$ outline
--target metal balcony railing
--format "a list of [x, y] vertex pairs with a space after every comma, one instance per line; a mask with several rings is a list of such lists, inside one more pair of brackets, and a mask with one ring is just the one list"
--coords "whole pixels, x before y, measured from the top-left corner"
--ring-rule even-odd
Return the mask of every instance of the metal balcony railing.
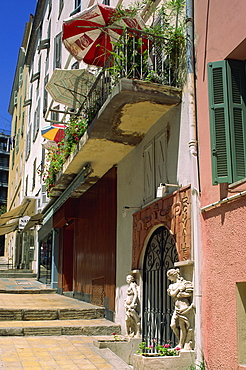
[[97, 77], [93, 85], [81, 107], [78, 113], [87, 117], [89, 123], [94, 119], [99, 110], [121, 78], [136, 79], [147, 81], [169, 86], [177, 87], [181, 87], [184, 71], [184, 40], [180, 38], [172, 41], [168, 39], [139, 31], [127, 29], [116, 43], [112, 53], [104, 68]]

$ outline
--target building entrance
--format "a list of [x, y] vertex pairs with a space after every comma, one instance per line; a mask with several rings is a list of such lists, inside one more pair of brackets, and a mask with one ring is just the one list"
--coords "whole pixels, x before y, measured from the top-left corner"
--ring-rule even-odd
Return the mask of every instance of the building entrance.
[[155, 341], [159, 344], [167, 343], [167, 341], [171, 341], [174, 346], [176, 338], [175, 337], [170, 327], [173, 303], [170, 296], [167, 295], [167, 289], [170, 283], [166, 274], [169, 269], [174, 267], [174, 262], [178, 262], [178, 255], [176, 249], [175, 240], [166, 227], [161, 226], [155, 230], [150, 239], [147, 246], [144, 258], [143, 269], [143, 317], [142, 330], [143, 340], [147, 346], [152, 345]]

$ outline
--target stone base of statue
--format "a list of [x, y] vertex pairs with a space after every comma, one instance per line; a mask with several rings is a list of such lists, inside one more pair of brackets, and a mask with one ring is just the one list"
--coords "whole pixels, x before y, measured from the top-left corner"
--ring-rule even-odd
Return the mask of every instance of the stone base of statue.
[[180, 350], [179, 356], [156, 356], [153, 354], [150, 358], [140, 354], [134, 354], [133, 359], [133, 370], [161, 370], [159, 369], [166, 370], [186, 370], [192, 365], [194, 365], [195, 361], [195, 351]]

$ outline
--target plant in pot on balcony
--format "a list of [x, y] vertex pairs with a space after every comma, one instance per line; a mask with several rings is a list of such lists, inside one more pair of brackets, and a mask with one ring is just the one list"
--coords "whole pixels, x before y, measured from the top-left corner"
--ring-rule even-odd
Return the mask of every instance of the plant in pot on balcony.
[[67, 126], [65, 130], [65, 137], [63, 147], [65, 157], [69, 156], [73, 151], [81, 138], [85, 132], [87, 128], [87, 120], [86, 118], [78, 117], [71, 117], [67, 124]]
[[54, 187], [56, 179], [56, 175], [61, 171], [65, 162], [67, 158], [75, 149], [80, 139], [86, 131], [87, 127], [87, 121], [85, 118], [77, 117], [71, 117], [67, 124], [65, 131], [65, 138], [56, 145], [50, 148], [46, 157], [46, 163], [44, 167], [43, 177], [42, 178], [45, 183], [48, 194], [50, 196], [52, 188]]
[[[109, 62], [105, 67], [110, 73], [115, 83], [122, 77], [138, 79], [164, 84], [177, 86], [181, 86], [184, 79], [185, 63], [185, 23], [184, 10], [185, 0], [170, 0], [164, 5], [153, 10], [153, 22], [140, 31], [135, 31], [131, 29], [126, 29], [123, 33], [121, 38], [114, 42], [114, 48]], [[136, 3], [129, 9], [125, 9], [121, 4], [118, 8], [114, 16], [117, 19], [127, 17], [133, 17], [137, 14], [141, 14], [144, 4]], [[148, 5], [145, 1], [144, 5]]]

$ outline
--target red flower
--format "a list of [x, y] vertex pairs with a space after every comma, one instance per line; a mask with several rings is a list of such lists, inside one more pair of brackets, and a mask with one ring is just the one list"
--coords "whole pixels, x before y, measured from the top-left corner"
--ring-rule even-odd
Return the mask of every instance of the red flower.
[[174, 348], [178, 351], [180, 351], [181, 348], [179, 347]]
[[166, 348], [170, 348], [170, 344], [166, 344], [162, 347]]

